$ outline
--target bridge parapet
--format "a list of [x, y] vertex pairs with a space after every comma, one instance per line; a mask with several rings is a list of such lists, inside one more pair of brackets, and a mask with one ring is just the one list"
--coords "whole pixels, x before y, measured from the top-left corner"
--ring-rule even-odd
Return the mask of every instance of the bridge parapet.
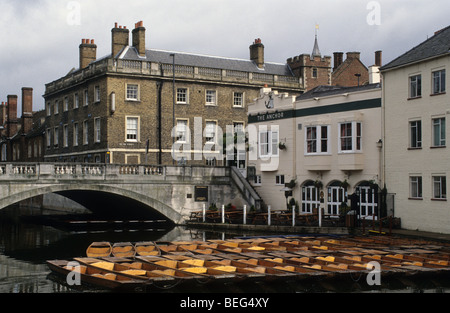
[[46, 181], [65, 180], [85, 180], [104, 181], [127, 180], [140, 181], [201, 182], [208, 182], [212, 181], [228, 183], [230, 176], [230, 169], [225, 167], [187, 166], [135, 165], [123, 164], [98, 164], [46, 163], [24, 164], [4, 163], [0, 165], [0, 181], [13, 181], [30, 180], [46, 182]]

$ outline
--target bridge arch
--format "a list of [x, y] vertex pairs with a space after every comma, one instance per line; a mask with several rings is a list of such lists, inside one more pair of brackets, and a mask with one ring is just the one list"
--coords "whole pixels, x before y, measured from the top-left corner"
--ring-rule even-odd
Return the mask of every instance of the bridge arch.
[[[179, 212], [168, 205], [148, 195], [114, 185], [100, 184], [96, 183], [90, 184], [84, 184], [62, 183], [64, 184], [35, 185], [27, 184], [21, 186], [21, 190], [17, 190], [9, 196], [0, 198], [0, 210], [27, 199], [51, 193], [56, 193], [67, 197], [85, 206], [89, 209], [96, 209], [89, 206], [89, 201], [80, 197], [88, 193], [91, 194], [104, 195], [112, 197], [112, 201], [108, 201], [108, 205], [114, 205], [114, 199], [123, 198], [128, 200], [130, 205], [139, 205], [141, 209], [146, 208], [150, 211], [152, 210], [165, 217], [175, 223], [181, 223], [183, 217]], [[116, 211], [116, 208], [108, 208], [111, 209]]]

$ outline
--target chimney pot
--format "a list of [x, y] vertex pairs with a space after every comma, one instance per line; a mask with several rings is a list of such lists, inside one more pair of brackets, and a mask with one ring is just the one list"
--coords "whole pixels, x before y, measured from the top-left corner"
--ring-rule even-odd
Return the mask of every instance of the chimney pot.
[[375, 54], [375, 65], [381, 67], [382, 65], [382, 51], [376, 51]]
[[116, 29], [118, 27], [118, 23], [116, 21], [115, 26]]
[[91, 39], [91, 44], [95, 44], [95, 43], [94, 39]]

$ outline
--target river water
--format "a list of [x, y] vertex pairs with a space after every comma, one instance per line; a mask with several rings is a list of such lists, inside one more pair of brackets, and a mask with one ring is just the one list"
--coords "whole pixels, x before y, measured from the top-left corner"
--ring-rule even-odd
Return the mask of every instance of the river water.
[[[93, 242], [99, 241], [120, 242], [193, 240], [224, 239], [237, 237], [263, 235], [254, 233], [227, 233], [188, 229], [184, 227], [154, 228], [142, 230], [124, 229], [112, 231], [72, 231], [57, 229], [53, 227], [27, 221], [23, 219], [24, 210], [12, 209], [0, 210], [0, 294], [25, 293], [82, 293], [105, 292], [100, 290], [90, 289], [73, 289], [68, 287], [50, 272], [46, 264], [46, 260], [63, 259], [69, 259], [80, 256], [85, 256], [86, 248]], [[411, 293], [418, 292], [445, 293], [450, 292], [450, 280], [446, 278], [439, 278], [423, 281], [412, 281], [408, 279], [386, 283], [381, 286], [368, 287], [365, 277], [353, 277], [345, 281], [336, 282], [288, 283], [275, 285], [264, 283], [245, 285], [234, 284], [216, 288], [213, 292], [252, 293], [296, 293], [351, 292], [364, 293], [382, 292], [386, 293], [403, 292]], [[162, 290], [162, 292], [212, 292], [208, 288], [195, 290], [183, 290], [182, 286], [175, 290]], [[25, 214], [29, 213], [32, 209], [26, 210]]]

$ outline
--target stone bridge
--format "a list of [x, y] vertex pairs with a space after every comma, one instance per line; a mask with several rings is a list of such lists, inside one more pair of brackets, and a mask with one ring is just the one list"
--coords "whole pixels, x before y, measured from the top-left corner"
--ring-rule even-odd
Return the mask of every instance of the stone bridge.
[[50, 193], [57, 193], [77, 202], [93, 212], [101, 211], [112, 216], [134, 214], [163, 217], [181, 225], [190, 215], [192, 211], [202, 210], [204, 204], [208, 207], [212, 203], [219, 205], [231, 203], [241, 208], [243, 205], [260, 207], [262, 201], [236, 168], [224, 167], [182, 166], [155, 166], [143, 165], [44, 163], [28, 164], [0, 163], [0, 210], [27, 199]]

